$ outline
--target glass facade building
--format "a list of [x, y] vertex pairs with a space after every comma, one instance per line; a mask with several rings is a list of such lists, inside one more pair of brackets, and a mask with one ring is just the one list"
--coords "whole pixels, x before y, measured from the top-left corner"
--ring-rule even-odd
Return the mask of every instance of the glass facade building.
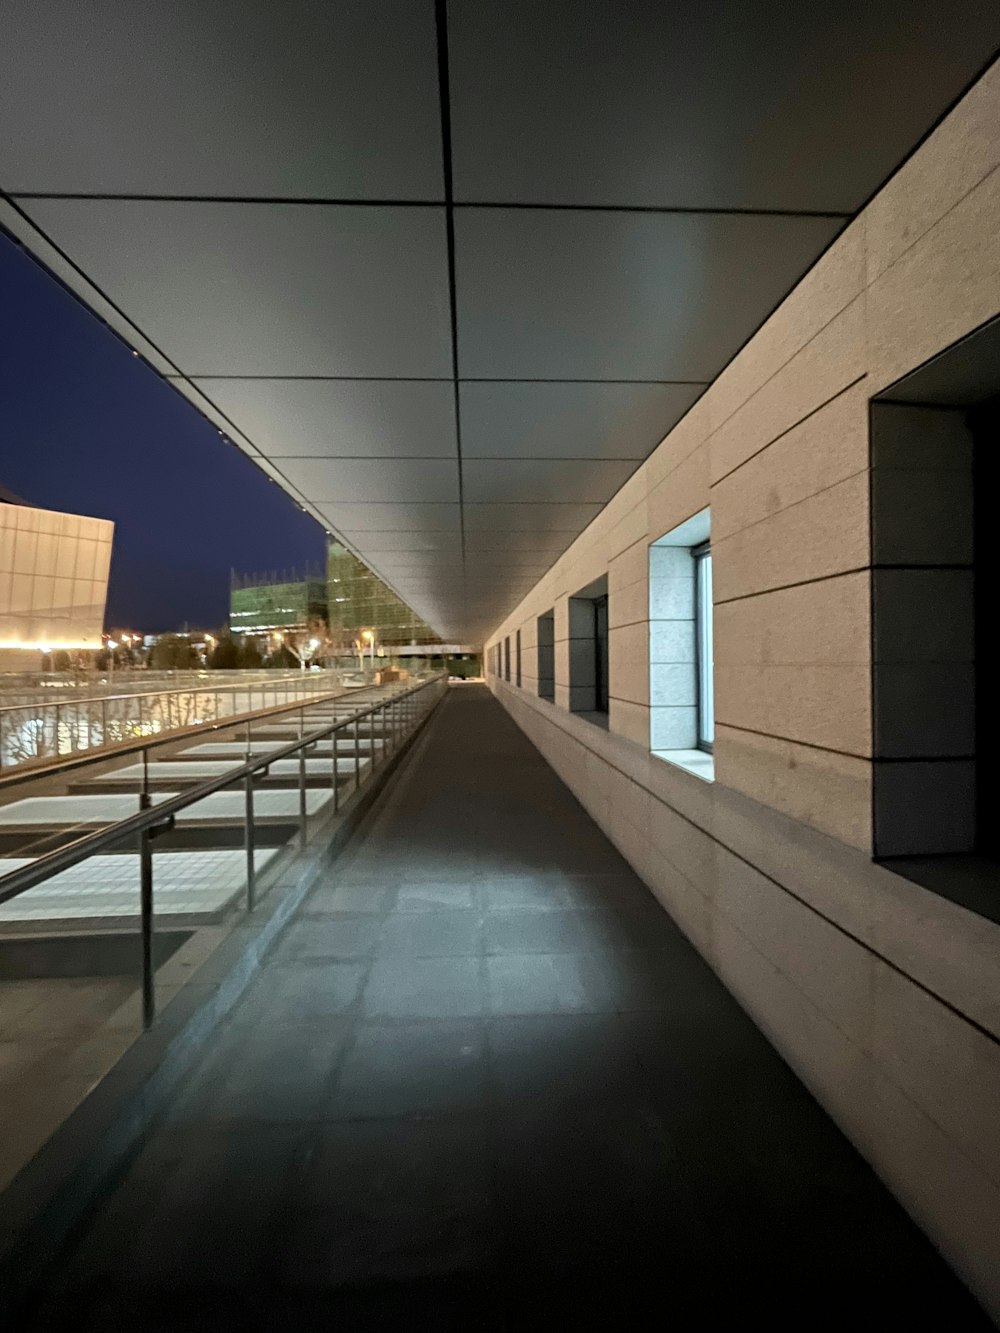
[[317, 621], [327, 619], [327, 590], [323, 580], [309, 578], [283, 582], [267, 583], [255, 581], [245, 586], [234, 586], [231, 592], [230, 623], [233, 633], [260, 635], [276, 631], [304, 630]]
[[327, 582], [330, 636], [334, 643], [343, 644], [348, 649], [361, 630], [373, 630], [377, 644], [388, 646], [442, 642], [437, 634], [373, 572], [355, 555], [338, 542], [332, 540], [328, 548]]

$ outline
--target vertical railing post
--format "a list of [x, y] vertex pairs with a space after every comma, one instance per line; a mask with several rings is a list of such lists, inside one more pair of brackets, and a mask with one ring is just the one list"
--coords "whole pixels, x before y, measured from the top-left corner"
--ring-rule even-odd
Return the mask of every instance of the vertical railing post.
[[[143, 1027], [147, 1030], [151, 1027], [155, 1014], [155, 981], [153, 963], [153, 859], [151, 833], [148, 827], [140, 832], [140, 900], [142, 967], [142, 1003]], [[140, 810], [148, 810], [151, 806], [151, 798], [147, 788], [148, 778], [144, 765], [143, 790], [140, 794]], [[144, 750], [144, 761], [147, 756]]]
[[[354, 719], [354, 740], [355, 762], [355, 790], [359, 790], [360, 784], [360, 719], [357, 713]], [[374, 719], [374, 714], [369, 714], [370, 718]]]
[[[245, 779], [245, 839], [247, 882], [247, 912], [253, 911], [255, 896], [255, 875], [254, 854], [255, 848], [253, 774], [248, 772]], [[246, 728], [246, 760], [249, 764], [252, 757], [251, 736], [251, 725], [248, 721]]]
[[299, 753], [299, 770], [298, 774], [299, 794], [300, 843], [303, 850], [307, 847], [307, 811], [306, 788], [306, 751], [304, 746], [300, 746]]
[[338, 733], [335, 729], [331, 734], [332, 756], [332, 779], [333, 801], [334, 814], [337, 814], [339, 809], [339, 787], [337, 766], [338, 764]]

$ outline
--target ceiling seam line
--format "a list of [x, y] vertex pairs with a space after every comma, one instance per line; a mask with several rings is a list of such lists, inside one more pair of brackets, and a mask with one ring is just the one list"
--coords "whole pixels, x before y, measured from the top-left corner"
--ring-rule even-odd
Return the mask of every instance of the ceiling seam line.
[[[466, 572], [463, 458], [459, 390], [458, 323], [455, 250], [454, 207], [448, 30], [447, 21], [447, 0], [435, 0], [434, 10], [441, 133], [441, 142], [447, 253], [450, 319], [451, 323], [453, 405], [455, 424], [463, 589]], [[463, 593], [463, 603], [467, 620], [469, 613], [467, 593]]]
[[801, 217], [831, 220], [848, 219], [857, 215], [857, 209], [837, 209], [759, 208], [735, 206], [626, 204], [480, 200], [456, 201], [447, 191], [444, 199], [406, 199], [387, 197], [362, 198], [287, 196], [114, 193], [15, 191], [8, 197], [29, 201], [67, 201], [218, 204], [355, 208], [460, 209], [488, 211], [535, 211], [627, 213], [690, 216], [731, 216], [796, 218]]
[[[319, 375], [259, 374], [179, 372], [173, 375], [164, 374], [167, 379], [182, 379], [191, 382], [198, 380], [307, 382], [358, 383], [453, 383], [453, 376], [415, 376], [411, 375], [375, 376], [341, 374]], [[493, 384], [503, 385], [515, 384], [630, 385], [693, 387], [705, 388], [711, 385], [712, 380], [616, 378], [481, 376], [460, 376], [459, 383]]]

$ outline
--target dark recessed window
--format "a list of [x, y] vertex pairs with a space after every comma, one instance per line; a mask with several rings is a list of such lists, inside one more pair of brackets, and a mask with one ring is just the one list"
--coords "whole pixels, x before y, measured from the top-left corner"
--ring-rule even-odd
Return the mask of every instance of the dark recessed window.
[[581, 714], [607, 727], [609, 707], [609, 606], [606, 575], [601, 577], [569, 599], [569, 711]]
[[1000, 432], [1000, 319], [946, 350], [873, 400], [870, 416], [872, 573], [873, 842], [875, 857], [898, 873], [995, 921], [1000, 921], [1000, 839], [997, 834], [997, 784], [993, 759], [1000, 736], [1000, 715], [994, 668], [999, 565], [995, 532]]
[[537, 677], [538, 697], [553, 701], [555, 696], [554, 681], [554, 612], [550, 611], [537, 618]]

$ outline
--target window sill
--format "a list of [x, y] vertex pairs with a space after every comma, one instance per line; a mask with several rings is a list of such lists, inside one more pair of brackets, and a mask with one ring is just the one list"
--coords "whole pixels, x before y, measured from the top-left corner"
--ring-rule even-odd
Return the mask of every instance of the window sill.
[[876, 858], [876, 864], [996, 924], [1000, 924], [1000, 861], [972, 853], [902, 857]]
[[714, 770], [714, 755], [699, 749], [678, 749], [676, 750], [653, 750], [652, 754], [657, 758], [682, 769], [707, 782], [713, 782], [715, 777]]
[[606, 731], [609, 730], [609, 713], [602, 711], [580, 711], [569, 714], [574, 717], [578, 718], [601, 728]]

